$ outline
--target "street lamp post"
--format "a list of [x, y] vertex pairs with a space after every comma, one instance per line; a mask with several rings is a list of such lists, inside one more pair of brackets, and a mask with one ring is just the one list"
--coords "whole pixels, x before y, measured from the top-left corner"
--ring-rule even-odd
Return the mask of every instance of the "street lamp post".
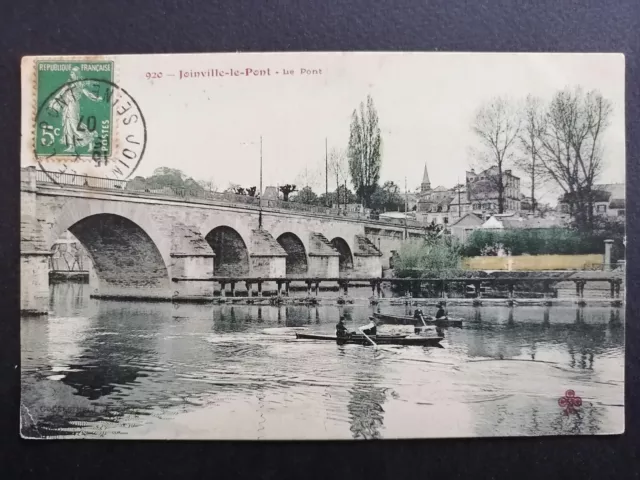
[[262, 158], [263, 160], [262, 149], [262, 134], [260, 137], [260, 182], [259, 205], [259, 229], [262, 230], [262, 205], [263, 185], [263, 166], [262, 168], [263, 163]]
[[[262, 206], [263, 184], [263, 154], [262, 139], [262, 135], [260, 135], [260, 139], [259, 143], [260, 149], [260, 167], [259, 190], [259, 229], [262, 229]], [[240, 144], [244, 146], [249, 145], [255, 145], [256, 142], [243, 142]]]
[[407, 178], [405, 175], [405, 207], [404, 218], [405, 228], [404, 237], [405, 241], [407, 240], [408, 236], [407, 224], [408, 206], [408, 199], [407, 182]]

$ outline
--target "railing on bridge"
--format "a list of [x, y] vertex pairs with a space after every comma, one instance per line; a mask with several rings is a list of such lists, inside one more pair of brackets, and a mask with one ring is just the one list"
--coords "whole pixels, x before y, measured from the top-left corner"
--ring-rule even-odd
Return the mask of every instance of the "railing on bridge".
[[[249, 205], [257, 208], [260, 204], [259, 198], [227, 192], [213, 192], [202, 189], [167, 186], [156, 189], [146, 187], [138, 188], [135, 182], [116, 179], [47, 171], [36, 169], [36, 183], [62, 185], [95, 190], [106, 190], [116, 192], [138, 193], [157, 196], [165, 196], [184, 199], [196, 199], [200, 201], [205, 201]], [[338, 216], [371, 221], [375, 223], [412, 228], [425, 228], [425, 225], [414, 220], [392, 219], [374, 219], [359, 213], [349, 212], [336, 208], [304, 204], [299, 202], [268, 199], [263, 199], [262, 207], [268, 209], [291, 210], [333, 216]]]

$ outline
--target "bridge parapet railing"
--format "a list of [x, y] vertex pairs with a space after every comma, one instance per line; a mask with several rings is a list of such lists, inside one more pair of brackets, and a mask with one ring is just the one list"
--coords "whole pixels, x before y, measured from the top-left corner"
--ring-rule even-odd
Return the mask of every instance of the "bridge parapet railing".
[[[66, 185], [81, 188], [126, 192], [145, 193], [186, 199], [190, 198], [216, 202], [251, 205], [256, 207], [260, 205], [260, 198], [228, 192], [213, 192], [202, 189], [167, 186], [160, 188], [153, 188], [137, 184], [135, 180], [131, 181], [102, 177], [97, 177], [72, 173], [47, 171], [35, 169], [36, 183]], [[343, 211], [343, 209], [316, 205], [310, 205], [293, 201], [286, 201], [278, 199], [263, 199], [262, 206], [266, 208], [294, 211], [298, 211], [370, 221], [384, 225], [393, 225], [399, 227], [424, 228], [424, 225], [414, 220], [394, 219], [373, 219], [364, 213]], [[27, 173], [30, 169], [22, 169], [21, 175]]]

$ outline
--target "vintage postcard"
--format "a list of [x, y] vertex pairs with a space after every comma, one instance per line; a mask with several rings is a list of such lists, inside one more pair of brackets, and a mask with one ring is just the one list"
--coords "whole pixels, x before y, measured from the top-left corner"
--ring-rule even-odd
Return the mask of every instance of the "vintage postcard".
[[254, 53], [26, 57], [22, 59], [21, 180], [21, 436], [31, 439], [363, 439], [618, 434], [624, 432], [625, 293], [625, 59], [620, 54], [334, 53]]

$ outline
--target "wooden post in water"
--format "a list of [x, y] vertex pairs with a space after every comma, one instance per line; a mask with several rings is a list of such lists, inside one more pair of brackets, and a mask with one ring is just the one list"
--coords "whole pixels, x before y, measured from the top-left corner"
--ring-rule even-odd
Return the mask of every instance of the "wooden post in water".
[[258, 287], [257, 291], [257, 295], [258, 297], [262, 297], [262, 290], [263, 282], [260, 280], [258, 280], [257, 283]]
[[231, 283], [230, 281], [231, 289], [230, 287], [231, 292], [230, 292], [232, 297], [233, 297], [237, 296], [235, 294], [236, 290], [235, 288], [236, 282], [232, 281]]
[[307, 291], [307, 296], [311, 296], [311, 288], [312, 282], [308, 280], [306, 281]]
[[345, 280], [343, 283], [343, 288], [345, 298], [347, 295], [348, 297], [348, 284], [349, 284], [348, 280]]
[[289, 296], [290, 294], [290, 281], [285, 281], [285, 288], [286, 296]]
[[226, 297], [226, 283], [224, 282], [220, 282], [220, 296], [222, 297]]
[[377, 297], [380, 298], [381, 298], [381, 281], [377, 281], [376, 283]]
[[246, 281], [245, 284], [247, 291], [247, 295], [250, 299], [252, 296], [252, 284], [250, 281]]
[[543, 296], [545, 299], [549, 298], [550, 294], [549, 283], [549, 281], [545, 280], [543, 282]]

